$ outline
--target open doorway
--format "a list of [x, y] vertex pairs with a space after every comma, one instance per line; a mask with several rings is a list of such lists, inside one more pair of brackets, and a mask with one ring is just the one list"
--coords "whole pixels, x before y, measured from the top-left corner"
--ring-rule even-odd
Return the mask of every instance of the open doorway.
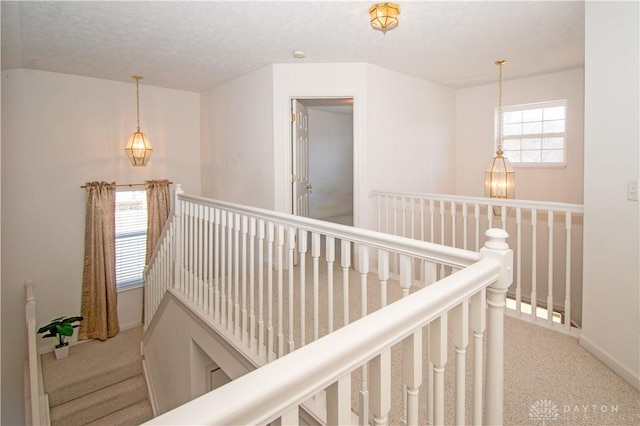
[[300, 98], [292, 100], [292, 142], [292, 213], [331, 222], [349, 225], [353, 225], [354, 203], [354, 145], [353, 97], [347, 98]]

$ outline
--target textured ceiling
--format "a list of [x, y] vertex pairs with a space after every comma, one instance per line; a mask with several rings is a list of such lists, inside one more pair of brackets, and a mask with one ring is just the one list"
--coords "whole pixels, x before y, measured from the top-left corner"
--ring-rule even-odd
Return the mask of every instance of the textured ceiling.
[[[582, 67], [584, 63], [584, 3], [580, 1], [470, 1], [400, 1], [401, 11], [399, 26], [385, 35], [370, 28], [367, 11], [373, 1], [99, 1], [1, 1], [1, 69], [27, 68], [130, 82], [132, 75], [144, 75], [144, 84], [193, 91], [202, 91], [272, 63], [291, 63], [366, 62], [453, 87], [465, 87], [495, 81], [498, 75], [494, 60], [505, 58], [509, 61], [504, 70], [505, 80]], [[306, 59], [292, 59], [292, 50], [306, 50]]]

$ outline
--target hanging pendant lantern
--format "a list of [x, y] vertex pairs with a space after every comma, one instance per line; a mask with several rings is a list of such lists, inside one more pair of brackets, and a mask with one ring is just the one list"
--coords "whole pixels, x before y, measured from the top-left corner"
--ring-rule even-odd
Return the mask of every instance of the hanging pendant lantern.
[[125, 146], [125, 151], [130, 160], [131, 164], [134, 166], [144, 166], [148, 161], [152, 153], [153, 149], [146, 135], [140, 131], [140, 126], [139, 121], [140, 116], [139, 109], [139, 81], [144, 77], [138, 76], [131, 77], [136, 80], [137, 119], [137, 131], [132, 134]]
[[[485, 197], [489, 198], [506, 199], [515, 199], [515, 173], [510, 164], [508, 159], [503, 156], [502, 143], [503, 122], [502, 99], [502, 67], [507, 60], [500, 60], [495, 62], [500, 68], [499, 75], [498, 117], [498, 126], [497, 147], [496, 156], [492, 159], [488, 168], [485, 172]], [[501, 208], [494, 208], [494, 213], [499, 216]]]

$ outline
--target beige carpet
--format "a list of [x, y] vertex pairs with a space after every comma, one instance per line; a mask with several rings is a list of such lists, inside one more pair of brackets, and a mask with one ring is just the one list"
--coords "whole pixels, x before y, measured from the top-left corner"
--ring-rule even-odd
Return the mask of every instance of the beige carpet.
[[[505, 370], [504, 425], [640, 425], [640, 393], [579, 345], [576, 338], [509, 317], [505, 317]], [[453, 400], [455, 368], [455, 349], [450, 342], [445, 379], [445, 424], [455, 424]], [[349, 270], [349, 315], [351, 322], [360, 317], [361, 276], [356, 272]], [[379, 309], [380, 287], [377, 277], [372, 273], [367, 276], [368, 312]], [[310, 318], [313, 311], [312, 263], [307, 255], [305, 301], [306, 317]], [[472, 386], [471, 371], [473, 348], [471, 343], [467, 349], [467, 412], [466, 425], [471, 423], [471, 398], [469, 390]], [[395, 389], [401, 389], [400, 377], [401, 365], [399, 348], [393, 348], [392, 382]], [[284, 322], [283, 329], [284, 339], [288, 340], [288, 278], [285, 270], [283, 290]], [[400, 424], [401, 402], [401, 392], [394, 391], [396, 398], [393, 402], [390, 417], [390, 424]], [[420, 424], [426, 424], [426, 364], [423, 368], [425, 380], [421, 386], [420, 405]], [[358, 370], [352, 374], [352, 408], [357, 412], [360, 379]], [[341, 300], [343, 271], [335, 264], [334, 271], [334, 295]], [[388, 280], [388, 303], [400, 298], [402, 294], [397, 281]], [[343, 309], [342, 302], [336, 304], [334, 312], [334, 329], [343, 325]], [[327, 312], [327, 291], [321, 287], [318, 296], [318, 306], [321, 313]], [[294, 318], [297, 323], [300, 313], [300, 295], [297, 289], [294, 293]], [[307, 343], [313, 339], [313, 322], [308, 318], [305, 329]], [[328, 329], [326, 315], [321, 315], [319, 325], [320, 336], [326, 334]], [[323, 284], [327, 274], [325, 265], [321, 261], [319, 282]], [[300, 346], [300, 331], [296, 328], [293, 333], [296, 348]], [[296, 268], [294, 275], [297, 283], [300, 271]], [[274, 312], [277, 304], [274, 290]]]
[[140, 353], [140, 344], [142, 333], [142, 326], [122, 332], [103, 342], [95, 340], [71, 346], [68, 358], [56, 360], [53, 353], [43, 354], [42, 359], [42, 366], [45, 390], [49, 394], [51, 422], [52, 426], [61, 425], [68, 426], [94, 424], [111, 425], [125, 425], [138, 424], [153, 417], [151, 406], [148, 400], [146, 383], [142, 374], [142, 363]]

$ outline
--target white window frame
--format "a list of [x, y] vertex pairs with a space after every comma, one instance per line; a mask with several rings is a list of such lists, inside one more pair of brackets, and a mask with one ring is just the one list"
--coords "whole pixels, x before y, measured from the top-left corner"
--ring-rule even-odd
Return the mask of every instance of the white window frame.
[[[505, 157], [509, 158], [511, 165], [515, 167], [546, 168], [566, 167], [567, 161], [567, 125], [568, 121], [567, 116], [567, 99], [544, 102], [506, 106], [502, 108], [503, 115], [502, 126], [502, 144]], [[507, 135], [509, 132], [504, 131], [506, 126], [518, 123], [510, 123], [505, 120], [505, 114], [520, 111], [524, 112], [538, 109], [559, 107], [560, 106], [564, 107], [564, 131], [558, 132], [521, 133], [512, 135]], [[513, 161], [513, 158], [509, 156], [509, 152], [516, 151], [520, 153], [528, 150], [523, 148], [521, 143], [518, 150], [509, 149], [510, 145], [510, 141], [527, 139], [541, 139], [540, 145], [541, 159], [544, 158], [542, 154], [546, 151], [558, 150], [560, 148], [549, 148], [545, 149], [542, 145], [542, 138], [562, 138], [562, 143], [563, 161], [559, 162], [555, 161], [545, 161], [531, 162]], [[496, 145], [495, 149], [497, 149], [497, 140], [499, 117], [498, 107], [495, 111], [495, 135]], [[545, 120], [543, 116], [540, 121], [535, 121], [536, 123], [541, 122], [543, 127], [545, 122], [556, 121], [559, 120]]]
[[[147, 215], [146, 190], [137, 190], [125, 189], [116, 191], [115, 221], [116, 269], [116, 286], [118, 292], [140, 287], [143, 285], [143, 274], [146, 255]], [[135, 193], [138, 202], [142, 203], [144, 207], [140, 213], [127, 216], [123, 216], [119, 211], [119, 204], [124, 202], [121, 195]], [[129, 223], [123, 222], [128, 220]], [[122, 228], [124, 224], [125, 229]]]

